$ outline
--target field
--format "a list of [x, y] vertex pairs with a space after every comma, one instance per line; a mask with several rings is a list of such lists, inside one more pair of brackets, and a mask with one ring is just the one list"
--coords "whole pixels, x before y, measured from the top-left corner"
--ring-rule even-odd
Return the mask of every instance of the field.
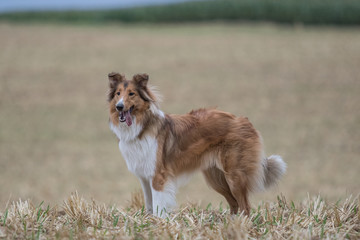
[[[140, 188], [137, 179], [129, 173], [118, 150], [116, 138], [108, 129], [108, 108], [106, 100], [107, 84], [107, 73], [113, 71], [123, 72], [128, 76], [143, 71], [150, 75], [150, 83], [157, 86], [164, 98], [162, 109], [169, 113], [184, 113], [195, 108], [216, 106], [220, 109], [248, 117], [262, 134], [268, 154], [280, 154], [288, 164], [288, 172], [279, 185], [267, 192], [254, 194], [251, 200], [255, 213], [259, 205], [264, 212], [266, 203], [277, 205], [277, 195], [283, 194], [288, 201], [289, 209], [293, 200], [299, 213], [308, 205], [299, 203], [319, 194], [330, 210], [338, 200], [341, 207], [350, 195], [357, 196], [360, 192], [360, 145], [360, 28], [304, 27], [290, 27], [267, 24], [224, 24], [220, 23], [188, 25], [116, 25], [100, 26], [35, 24], [31, 25], [0, 23], [0, 166], [0, 210], [3, 220], [6, 209], [11, 208], [13, 201], [30, 199], [36, 207], [44, 200], [43, 206], [62, 205], [71, 193], [77, 191], [86, 199], [93, 198], [109, 206], [129, 206], [132, 192]], [[206, 186], [200, 175], [195, 175], [188, 185], [180, 190], [177, 202], [184, 207], [189, 202], [205, 210], [210, 202], [219, 210], [220, 202], [226, 208], [224, 200]], [[359, 217], [350, 231], [352, 237], [359, 233]]]

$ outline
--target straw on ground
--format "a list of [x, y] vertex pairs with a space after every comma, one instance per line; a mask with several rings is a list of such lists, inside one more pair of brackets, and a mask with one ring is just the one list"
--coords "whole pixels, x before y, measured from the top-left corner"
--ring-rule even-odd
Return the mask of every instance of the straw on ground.
[[300, 239], [355, 239], [360, 238], [360, 226], [359, 197], [349, 196], [345, 201], [334, 203], [328, 203], [319, 196], [309, 197], [299, 203], [290, 202], [283, 196], [279, 196], [276, 201], [262, 203], [252, 209], [250, 217], [241, 214], [234, 216], [229, 214], [229, 209], [223, 206], [213, 207], [209, 204], [205, 209], [190, 203], [173, 212], [167, 219], [161, 219], [147, 214], [143, 206], [143, 199], [141, 191], [133, 194], [130, 204], [126, 207], [107, 206], [98, 203], [94, 200], [89, 201], [74, 193], [60, 206], [52, 206], [46, 205], [42, 202], [35, 205], [30, 200], [25, 201], [19, 200], [10, 204], [5, 210], [0, 213], [0, 238], [29, 238], [33, 239], [54, 238], [137, 238], [154, 239], [158, 238], [175, 239], [205, 238], [210, 239], [285, 239], [289, 238]]

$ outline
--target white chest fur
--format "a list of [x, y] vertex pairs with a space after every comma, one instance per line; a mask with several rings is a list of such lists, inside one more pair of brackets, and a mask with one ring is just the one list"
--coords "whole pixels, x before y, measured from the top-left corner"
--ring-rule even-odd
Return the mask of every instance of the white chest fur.
[[155, 170], [157, 147], [157, 140], [153, 137], [145, 136], [140, 139], [137, 138], [142, 129], [142, 126], [135, 123], [137, 121], [134, 119], [133, 123], [129, 128], [125, 123], [120, 123], [119, 126], [114, 126], [111, 122], [110, 125], [111, 129], [117, 136], [120, 139], [119, 144], [119, 148], [126, 162], [128, 169], [137, 176], [149, 179], [153, 177]]
[[155, 138], [149, 137], [145, 137], [140, 140], [124, 141], [120, 140], [119, 144], [119, 148], [122, 153], [125, 160], [127, 164], [128, 169], [133, 173], [139, 177], [144, 177], [148, 179], [154, 176], [156, 160], [157, 142]]

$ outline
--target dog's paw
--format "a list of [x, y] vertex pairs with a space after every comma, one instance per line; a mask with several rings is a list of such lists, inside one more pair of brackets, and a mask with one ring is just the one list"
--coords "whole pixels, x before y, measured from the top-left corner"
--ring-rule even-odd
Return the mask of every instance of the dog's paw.
[[153, 213], [153, 209], [151, 207], [150, 209], [146, 209], [146, 213], [150, 215], [154, 214]]

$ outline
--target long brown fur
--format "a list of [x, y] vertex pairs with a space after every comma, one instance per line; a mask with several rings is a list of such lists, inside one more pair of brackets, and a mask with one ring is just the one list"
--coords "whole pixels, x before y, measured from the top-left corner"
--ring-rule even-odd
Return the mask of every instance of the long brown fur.
[[[245, 118], [238, 118], [233, 115], [214, 109], [200, 109], [189, 113], [185, 115], [167, 115], [165, 120], [162, 124], [160, 132], [164, 143], [162, 149], [159, 148], [158, 158], [156, 172], [153, 182], [153, 186], [156, 190], [161, 191], [168, 177], [175, 177], [188, 172], [192, 172], [205, 166], [212, 166], [204, 171], [205, 178], [211, 187], [224, 196], [228, 201], [231, 207], [232, 212], [236, 214], [238, 206], [247, 213], [249, 213], [249, 208], [248, 193], [251, 189], [253, 180], [256, 176], [259, 164], [261, 151], [261, 141], [256, 131], [250, 122]], [[213, 154], [217, 156], [220, 162], [204, 162], [212, 160], [205, 157], [206, 154]], [[220, 166], [220, 170], [215, 166]]]

